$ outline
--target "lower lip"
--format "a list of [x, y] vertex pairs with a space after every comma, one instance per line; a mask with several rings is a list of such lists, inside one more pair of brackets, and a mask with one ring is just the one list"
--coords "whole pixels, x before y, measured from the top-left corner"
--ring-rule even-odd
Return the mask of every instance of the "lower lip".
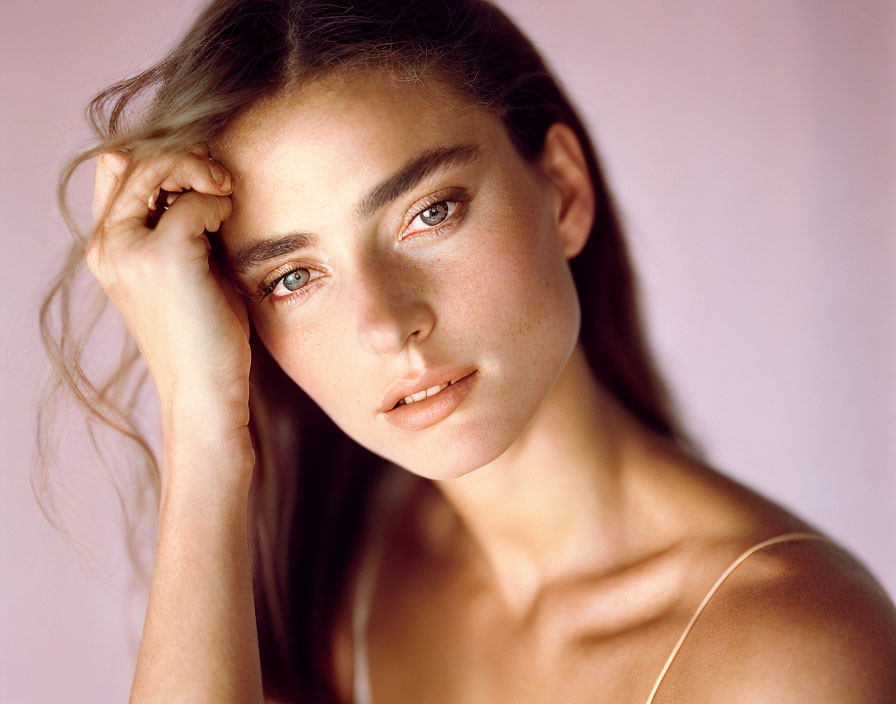
[[386, 412], [385, 417], [396, 426], [408, 430], [420, 430], [430, 426], [442, 420], [452, 413], [462, 402], [470, 392], [478, 376], [478, 371], [474, 371], [438, 393], [421, 401], [403, 405]]

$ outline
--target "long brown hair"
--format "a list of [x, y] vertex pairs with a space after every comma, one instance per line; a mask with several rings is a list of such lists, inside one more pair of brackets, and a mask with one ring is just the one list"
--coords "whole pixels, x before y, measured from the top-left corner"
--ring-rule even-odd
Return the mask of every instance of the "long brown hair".
[[[596, 219], [586, 247], [570, 263], [582, 307], [581, 341], [593, 371], [606, 390], [643, 425], [693, 455], [699, 452], [679, 425], [644, 339], [634, 278], [619, 222], [590, 138], [575, 108], [528, 38], [495, 6], [482, 0], [220, 0], [207, 5], [180, 43], [159, 63], [104, 90], [91, 101], [87, 114], [99, 144], [73, 157], [62, 170], [57, 194], [63, 216], [76, 238], [58, 284], [41, 308], [41, 332], [56, 372], [51, 397], [68, 389], [89, 415], [128, 437], [142, 454], [143, 471], [158, 498], [158, 467], [149, 442], [137, 428], [133, 399], [146, 377], [131, 341], [117, 367], [103, 379], [90, 380], [80, 364], [95, 321], [77, 328], [72, 322], [71, 276], [83, 263], [85, 238], [79, 233], [66, 202], [67, 185], [79, 164], [113, 149], [157, 151], [186, 148], [197, 142], [211, 143], [240, 114], [260, 99], [337, 71], [362, 68], [391, 71], [423, 82], [434, 75], [501, 118], [516, 149], [527, 161], [539, 156], [548, 126], [557, 121], [570, 125], [583, 145], [597, 200]], [[386, 462], [350, 439], [287, 377], [253, 335], [250, 410], [257, 457], [249, 506], [256, 610], [265, 694], [288, 701], [339, 701], [332, 684], [331, 639], [333, 616], [359, 543], [361, 521], [373, 485], [386, 467]], [[33, 480], [40, 498], [46, 494], [53, 416], [48, 399], [37, 425], [42, 458]]]

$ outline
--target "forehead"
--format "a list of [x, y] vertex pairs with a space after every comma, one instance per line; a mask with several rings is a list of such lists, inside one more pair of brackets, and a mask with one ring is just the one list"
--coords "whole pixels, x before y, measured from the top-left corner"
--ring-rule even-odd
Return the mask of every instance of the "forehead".
[[359, 135], [391, 127], [399, 131], [412, 127], [425, 129], [439, 126], [448, 127], [458, 120], [469, 122], [488, 114], [435, 75], [418, 78], [405, 78], [390, 71], [369, 69], [337, 72], [304, 84], [294, 89], [263, 98], [247, 110], [226, 129], [218, 142], [225, 151], [236, 153], [249, 146], [257, 146], [258, 138], [273, 142], [293, 137], [297, 128], [303, 130], [302, 137], [307, 142], [323, 141], [335, 135], [343, 135], [348, 131], [359, 131]]
[[502, 136], [503, 125], [497, 117], [467, 100], [438, 80], [403, 80], [386, 71], [337, 74], [255, 104], [226, 129], [211, 153], [227, 167], [235, 179], [233, 219], [239, 219], [240, 205], [272, 209], [284, 198], [308, 208], [321, 201], [321, 193], [326, 192], [327, 200], [352, 201], [372, 184], [426, 148], [478, 142], [490, 149]]

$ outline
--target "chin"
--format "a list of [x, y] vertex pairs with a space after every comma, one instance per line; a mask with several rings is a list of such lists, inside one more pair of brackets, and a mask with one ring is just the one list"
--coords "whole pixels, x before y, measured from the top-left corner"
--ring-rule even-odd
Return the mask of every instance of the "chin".
[[376, 450], [372, 450], [395, 464], [416, 475], [436, 481], [456, 479], [469, 474], [484, 467], [500, 457], [512, 447], [525, 428], [525, 423], [518, 428], [512, 428], [505, 424], [501, 428], [492, 423], [490, 426], [472, 431], [469, 426], [455, 429], [444, 442], [444, 449], [437, 450], [431, 447], [407, 448], [390, 448], [391, 452], [386, 453]]

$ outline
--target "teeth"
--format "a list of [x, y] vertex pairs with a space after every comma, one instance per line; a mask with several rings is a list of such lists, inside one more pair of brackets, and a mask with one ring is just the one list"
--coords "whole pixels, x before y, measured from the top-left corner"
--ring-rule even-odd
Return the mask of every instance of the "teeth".
[[438, 393], [452, 383], [450, 381], [443, 384], [431, 387], [425, 390], [420, 391], [406, 397], [400, 401], [398, 405], [406, 405], [423, 399]]

